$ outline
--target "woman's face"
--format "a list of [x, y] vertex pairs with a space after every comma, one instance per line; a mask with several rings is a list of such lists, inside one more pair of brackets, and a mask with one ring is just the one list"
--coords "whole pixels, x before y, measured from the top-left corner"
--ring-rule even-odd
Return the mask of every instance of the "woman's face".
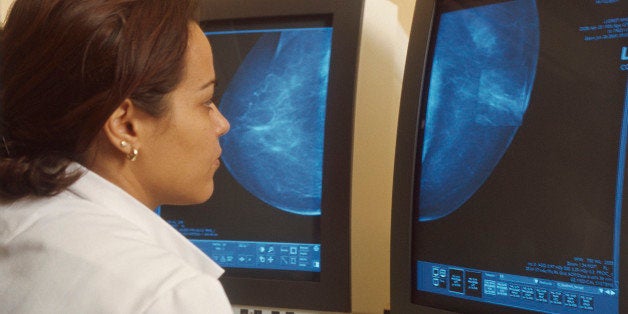
[[164, 100], [169, 104], [168, 112], [150, 125], [149, 138], [141, 142], [140, 157], [145, 176], [144, 187], [157, 204], [192, 204], [205, 202], [212, 194], [214, 189], [213, 177], [220, 164], [219, 159], [221, 152], [219, 137], [227, 133], [230, 125], [213, 102], [215, 83], [215, 76], [212, 51], [208, 40], [198, 25], [190, 23], [190, 35], [182, 80], [175, 90], [168, 94]]

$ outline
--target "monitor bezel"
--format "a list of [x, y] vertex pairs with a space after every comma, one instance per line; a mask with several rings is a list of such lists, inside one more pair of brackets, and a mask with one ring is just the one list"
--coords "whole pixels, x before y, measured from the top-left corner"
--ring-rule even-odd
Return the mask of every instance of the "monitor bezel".
[[[443, 313], [468, 312], [464, 305], [474, 301], [461, 300], [434, 295], [434, 299], [447, 300], [448, 306], [444, 308], [436, 303], [432, 304], [427, 300], [421, 304], [413, 302], [413, 294], [416, 284], [413, 271], [414, 265], [412, 254], [412, 234], [413, 222], [416, 218], [413, 208], [415, 201], [415, 179], [420, 173], [420, 163], [417, 152], [420, 147], [422, 133], [420, 125], [423, 114], [422, 107], [425, 100], [425, 86], [426, 74], [429, 69], [430, 46], [436, 21], [436, 0], [416, 0], [409, 40], [401, 96], [395, 156], [391, 224], [391, 313]], [[620, 263], [619, 290], [628, 293], [628, 251], [621, 251]], [[496, 305], [480, 304], [479, 307], [492, 312], [525, 313], [530, 312]], [[628, 297], [619, 297], [619, 312], [628, 311]], [[621, 223], [621, 230], [628, 230], [628, 220], [624, 214]], [[621, 235], [621, 248], [628, 240], [628, 232], [624, 231]], [[623, 204], [628, 200], [628, 187], [624, 184], [623, 195]]]
[[254, 20], [259, 21], [276, 19], [281, 20], [315, 17], [329, 18], [333, 26], [332, 48], [330, 64], [329, 85], [327, 107], [325, 134], [321, 228], [321, 265], [320, 280], [315, 282], [290, 280], [231, 277], [226, 272], [221, 281], [232, 304], [342, 312], [351, 312], [350, 233], [351, 172], [353, 145], [353, 129], [357, 65], [363, 6], [363, 0], [246, 0], [212, 1], [206, 0], [199, 3], [199, 22], [216, 22]]
[[416, 152], [418, 148], [420, 136], [419, 132], [420, 114], [423, 96], [423, 82], [426, 71], [428, 52], [436, 6], [436, 0], [416, 0], [409, 38], [401, 93], [394, 166], [392, 209], [391, 218], [391, 313], [423, 313], [431, 309], [412, 302], [413, 281], [412, 273], [412, 250], [411, 246], [414, 196], [414, 178], [417, 171], [416, 162]]

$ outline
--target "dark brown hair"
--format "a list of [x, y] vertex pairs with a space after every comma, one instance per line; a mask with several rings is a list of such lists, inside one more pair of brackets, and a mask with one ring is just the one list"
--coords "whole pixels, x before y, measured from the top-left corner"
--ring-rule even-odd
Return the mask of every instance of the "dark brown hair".
[[128, 97], [143, 110], [155, 116], [161, 116], [167, 109], [163, 96], [173, 90], [182, 78], [184, 56], [188, 42], [188, 25], [194, 18], [195, 5], [193, 0], [16, 0], [10, 12], [4, 29], [0, 36], [0, 172], [0, 199], [11, 200], [30, 195], [55, 195], [77, 180], [78, 175], [66, 174], [66, 168], [71, 162], [80, 160], [110, 115]]

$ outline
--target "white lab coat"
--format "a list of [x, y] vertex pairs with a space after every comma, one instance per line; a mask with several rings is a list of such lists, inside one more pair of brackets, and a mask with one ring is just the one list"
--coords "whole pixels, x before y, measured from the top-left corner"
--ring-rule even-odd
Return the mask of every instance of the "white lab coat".
[[234, 313], [218, 279], [224, 271], [154, 212], [113, 184], [75, 164], [86, 173], [67, 190], [56, 196], [45, 198], [28, 198], [9, 204], [0, 205], [0, 313], [169, 313]]

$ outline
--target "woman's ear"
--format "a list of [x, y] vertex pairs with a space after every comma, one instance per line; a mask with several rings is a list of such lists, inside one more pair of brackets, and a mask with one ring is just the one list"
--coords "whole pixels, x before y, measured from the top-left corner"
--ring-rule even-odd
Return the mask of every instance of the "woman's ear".
[[133, 154], [133, 150], [139, 149], [140, 144], [137, 132], [138, 116], [139, 112], [130, 99], [125, 99], [115, 110], [106, 121], [103, 127], [103, 131], [110, 143], [117, 149], [126, 155]]

